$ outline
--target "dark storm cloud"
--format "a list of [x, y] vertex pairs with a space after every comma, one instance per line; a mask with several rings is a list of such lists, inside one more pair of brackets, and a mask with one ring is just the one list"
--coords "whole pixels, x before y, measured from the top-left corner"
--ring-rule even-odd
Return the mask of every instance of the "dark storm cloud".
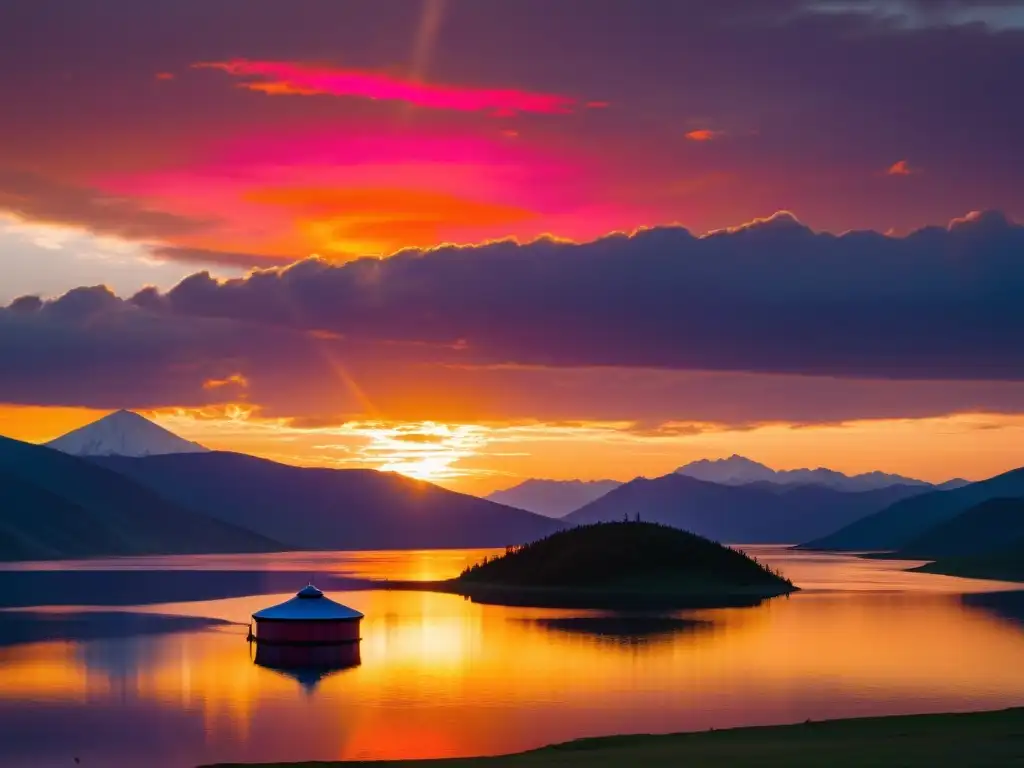
[[198, 220], [146, 208], [134, 201], [103, 194], [95, 190], [59, 182], [32, 173], [0, 168], [0, 210], [31, 221], [81, 226], [97, 234], [116, 236], [132, 240], [141, 240], [176, 236], [193, 233], [201, 229], [209, 223]]
[[[19, 301], [0, 314], [0, 352], [13, 373], [30, 361], [43, 373], [72, 375], [85, 360], [105, 360], [124, 368], [163, 354], [180, 366], [258, 356], [266, 363], [295, 352], [295, 338], [331, 338], [362, 346], [358, 354], [382, 360], [407, 358], [473, 366], [507, 363], [553, 367], [601, 366], [907, 379], [1024, 380], [1024, 303], [1024, 228], [990, 212], [897, 238], [857, 231], [840, 236], [814, 233], [787, 215], [699, 238], [680, 228], [657, 228], [582, 244], [543, 240], [523, 245], [505, 241], [477, 247], [449, 247], [334, 265], [313, 259], [223, 282], [198, 272], [164, 294], [152, 288], [124, 301], [102, 288], [80, 288], [50, 302]], [[237, 372], [222, 364], [217, 378]]]

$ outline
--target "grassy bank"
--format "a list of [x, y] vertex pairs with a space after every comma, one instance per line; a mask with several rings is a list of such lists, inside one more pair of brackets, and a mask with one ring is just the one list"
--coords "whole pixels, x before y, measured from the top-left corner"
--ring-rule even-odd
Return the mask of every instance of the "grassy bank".
[[659, 736], [623, 736], [580, 740], [514, 755], [486, 758], [360, 763], [293, 763], [291, 768], [320, 766], [369, 765], [378, 768], [546, 768], [550, 766], [585, 766], [597, 768], [629, 768], [636, 766], [686, 766], [690, 768], [755, 768], [776, 766], [790, 768], [885, 766], [908, 768], [944, 766], [971, 766], [975, 768], [1024, 765], [1024, 707], [994, 712], [891, 717], [825, 721], [786, 726], [748, 728]]

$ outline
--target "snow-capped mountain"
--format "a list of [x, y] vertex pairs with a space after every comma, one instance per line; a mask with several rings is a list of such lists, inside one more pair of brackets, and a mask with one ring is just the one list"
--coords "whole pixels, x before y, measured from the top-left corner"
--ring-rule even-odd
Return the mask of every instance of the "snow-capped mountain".
[[134, 412], [121, 409], [92, 423], [70, 432], [46, 444], [49, 447], [77, 456], [121, 456], [138, 457], [167, 454], [209, 452], [203, 445], [183, 439]]
[[[844, 491], [867, 491], [897, 485], [932, 487], [931, 483], [894, 474], [889, 474], [878, 471], [851, 476], [827, 468], [782, 470], [774, 470], [765, 465], [737, 455], [717, 460], [704, 459], [687, 464], [677, 469], [675, 473], [714, 483], [732, 485], [743, 485], [756, 482], [768, 482], [787, 485], [817, 484]], [[944, 490], [947, 483], [936, 487]], [[953, 488], [956, 481], [950, 481]]]

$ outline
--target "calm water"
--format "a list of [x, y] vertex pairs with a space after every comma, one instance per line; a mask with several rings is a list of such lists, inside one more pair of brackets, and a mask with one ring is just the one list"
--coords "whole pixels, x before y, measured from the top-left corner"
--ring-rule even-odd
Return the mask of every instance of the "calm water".
[[[0, 612], [0, 766], [87, 766], [187, 766], [223, 760], [429, 757], [507, 752], [587, 735], [688, 730], [857, 715], [977, 709], [1024, 704], [1024, 604], [1002, 584], [906, 573], [902, 563], [790, 552], [779, 548], [746, 548], [788, 574], [805, 591], [755, 608], [624, 618], [592, 612], [515, 609], [475, 605], [456, 596], [386, 591], [350, 591], [331, 595], [364, 612], [362, 664], [312, 683], [254, 665], [244, 635], [250, 613], [290, 595], [266, 595], [116, 609], [131, 612], [130, 622], [108, 622], [111, 608], [67, 607], [46, 609], [64, 639], [32, 639], [54, 634], [38, 613]], [[295, 571], [296, 589], [311, 574], [382, 578], [437, 578], [452, 575], [481, 553], [446, 551], [151, 559], [63, 564], [67, 568], [121, 569], [125, 580], [138, 570]], [[167, 626], [165, 615], [219, 619], [239, 623], [197, 628], [189, 618]], [[82, 612], [103, 610], [99, 622], [80, 621]], [[13, 630], [27, 620], [33, 629], [27, 634]]]

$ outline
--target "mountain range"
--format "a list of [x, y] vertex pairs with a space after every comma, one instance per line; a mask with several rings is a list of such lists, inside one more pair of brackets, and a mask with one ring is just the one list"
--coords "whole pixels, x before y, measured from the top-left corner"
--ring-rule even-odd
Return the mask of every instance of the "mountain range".
[[0, 559], [54, 559], [92, 556], [270, 551], [305, 549], [373, 549], [505, 546], [524, 543], [555, 531], [560, 526], [549, 518], [451, 491], [396, 474], [365, 470], [305, 469], [239, 454], [212, 451], [180, 438], [136, 414], [120, 410], [42, 447], [0, 437]]
[[1015, 581], [1024, 581], [1024, 498], [994, 498], [977, 505], [949, 520], [933, 527], [907, 544], [896, 554], [901, 557], [935, 560], [915, 569], [925, 572], [965, 577]]
[[516, 507], [554, 518], [560, 518], [600, 497], [621, 485], [621, 481], [609, 480], [596, 480], [592, 481], [529, 479], [512, 487], [494, 492], [484, 498], [492, 501]]
[[974, 506], [948, 520], [931, 527], [905, 544], [894, 555], [904, 559], [922, 559], [935, 560], [950, 557], [959, 557], [979, 555], [1003, 549], [1016, 544], [1024, 544], [1024, 498], [992, 498]]
[[826, 534], [902, 499], [921, 493], [921, 486], [895, 485], [866, 491], [850, 492], [819, 485], [780, 486], [772, 483], [757, 483], [737, 486], [714, 483], [675, 473], [652, 479], [639, 478], [624, 484], [563, 518], [570, 525], [634, 518], [638, 513], [642, 520], [661, 523], [684, 529], [721, 542], [732, 543], [795, 543]]
[[289, 549], [390, 549], [506, 546], [525, 543], [558, 530], [558, 522], [533, 513], [456, 492], [398, 474], [366, 469], [299, 468], [243, 454], [212, 452], [141, 457], [95, 456], [92, 462], [130, 478], [175, 503], [229, 523], [244, 526], [283, 543]]
[[728, 485], [744, 485], [757, 482], [768, 482], [785, 485], [821, 485], [838, 490], [855, 492], [879, 489], [896, 485], [929, 488], [949, 489], [969, 484], [966, 480], [954, 479], [937, 486], [927, 482], [895, 474], [889, 474], [878, 471], [850, 476], [828, 468], [783, 470], [775, 470], [760, 463], [735, 454], [727, 458], [715, 460], [702, 459], [679, 467], [675, 473], [710, 482]]
[[212, 451], [179, 437], [133, 413], [121, 410], [41, 447], [0, 437], [0, 559], [33, 559], [164, 553], [241, 552], [316, 549], [373, 549], [506, 546], [536, 540], [564, 526], [636, 517], [677, 527], [726, 543], [803, 543], [801, 547], [847, 551], [886, 550], [899, 557], [948, 560], [998, 555], [1004, 569], [1015, 546], [1024, 553], [1024, 468], [977, 483], [931, 486], [921, 481], [882, 473], [848, 476], [826, 469], [777, 471], [742, 457], [694, 462], [662, 477], [629, 481], [527, 481], [482, 500], [389, 472], [295, 467], [241, 454]]
[[75, 557], [228, 552], [263, 552], [281, 549], [281, 544], [258, 533], [179, 506], [123, 475], [53, 449], [0, 437], [0, 560], [71, 558]]
[[828, 535], [807, 541], [802, 548], [842, 551], [899, 551], [937, 525], [949, 521], [973, 507], [991, 499], [1024, 497], [1024, 468], [1005, 473], [992, 478], [949, 490], [933, 490], [902, 500], [839, 529]]
[[[768, 491], [776, 492], [795, 486], [819, 486], [838, 491], [856, 493], [894, 487], [915, 487], [922, 491], [934, 489], [945, 490], [968, 485], [968, 480], [956, 479], [936, 485], [917, 479], [877, 471], [850, 476], [828, 468], [775, 470], [763, 464], [738, 455], [726, 458], [714, 460], [702, 459], [680, 467], [673, 473], [720, 485], [733, 486], [755, 486]], [[491, 493], [487, 499], [552, 517], [561, 518], [595, 501], [624, 483], [614, 480], [597, 480], [593, 481], [529, 479], [512, 487]], [[861, 508], [855, 501], [851, 506]]]

